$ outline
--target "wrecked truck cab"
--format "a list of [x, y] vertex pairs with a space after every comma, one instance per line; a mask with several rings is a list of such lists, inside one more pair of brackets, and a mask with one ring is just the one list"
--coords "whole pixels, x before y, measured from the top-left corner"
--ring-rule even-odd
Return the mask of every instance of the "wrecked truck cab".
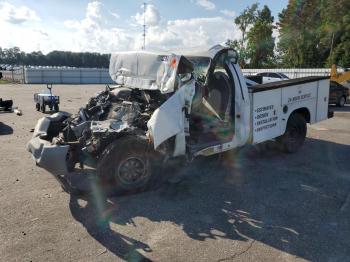
[[180, 55], [168, 55], [144, 52], [126, 52], [112, 55], [110, 66], [110, 75], [117, 85], [112, 88], [108, 87], [90, 99], [85, 107], [80, 109], [78, 114], [72, 116], [62, 113], [56, 114], [40, 119], [35, 129], [33, 137], [29, 142], [27, 148], [32, 155], [38, 165], [53, 174], [63, 176], [74, 170], [75, 165], [79, 163], [82, 168], [86, 165], [95, 169], [97, 177], [104, 183], [115, 184], [115, 191], [122, 193], [146, 188], [162, 164], [164, 159], [168, 157], [186, 155], [186, 137], [188, 130], [188, 122], [186, 116], [190, 112], [192, 99], [195, 92], [195, 83], [192, 63]]

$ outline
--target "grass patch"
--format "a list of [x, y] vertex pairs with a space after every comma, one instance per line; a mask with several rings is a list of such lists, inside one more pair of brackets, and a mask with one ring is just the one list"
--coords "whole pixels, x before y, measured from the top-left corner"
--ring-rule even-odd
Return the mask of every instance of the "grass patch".
[[0, 84], [7, 84], [12, 83], [10, 81], [6, 80], [4, 80], [0, 79]]

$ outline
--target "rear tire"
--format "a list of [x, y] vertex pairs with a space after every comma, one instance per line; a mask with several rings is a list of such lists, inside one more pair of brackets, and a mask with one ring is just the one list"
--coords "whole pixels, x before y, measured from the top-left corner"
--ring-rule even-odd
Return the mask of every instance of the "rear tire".
[[40, 111], [40, 104], [38, 103], [36, 103], [36, 110], [39, 111]]
[[341, 96], [338, 101], [337, 106], [342, 107], [344, 107], [346, 102], [346, 98], [343, 96]]
[[117, 195], [140, 192], [149, 189], [154, 186], [159, 178], [160, 171], [162, 170], [162, 159], [158, 153], [154, 151], [152, 147], [145, 141], [137, 137], [126, 136], [126, 137], [119, 138], [108, 146], [101, 155], [97, 168], [97, 174], [99, 181], [103, 187], [107, 190], [109, 194]]
[[280, 144], [283, 151], [287, 153], [294, 153], [298, 151], [298, 150], [303, 144], [304, 143], [307, 131], [306, 121], [304, 117], [300, 114], [297, 113], [293, 113], [289, 118], [287, 124], [286, 130], [284, 134], [276, 139]]
[[59, 106], [60, 105], [56, 104], [54, 106], [54, 111], [57, 112], [59, 111]]
[[41, 106], [41, 112], [44, 113], [46, 112], [46, 105], [44, 104], [42, 105]]

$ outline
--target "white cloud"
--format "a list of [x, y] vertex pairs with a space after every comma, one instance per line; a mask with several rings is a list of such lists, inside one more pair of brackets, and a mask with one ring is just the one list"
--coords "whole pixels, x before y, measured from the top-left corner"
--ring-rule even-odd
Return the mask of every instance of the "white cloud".
[[40, 19], [37, 15], [35, 11], [31, 9], [26, 6], [15, 6], [7, 2], [0, 2], [0, 21], [3, 21], [12, 24], [21, 24], [25, 22], [32, 21], [40, 21]]
[[[52, 50], [52, 39], [50, 39], [50, 35], [45, 31], [41, 29], [33, 29], [15, 25], [9, 24], [7, 26], [2, 28], [1, 31], [2, 34], [6, 35], [6, 37], [0, 37], [0, 46], [4, 48], [15, 47], [15, 46], [20, 47], [21, 50], [27, 52], [37, 51], [45, 49], [46, 50]], [[64, 43], [57, 43], [57, 42], [53, 45], [60, 44]], [[65, 46], [63, 44], [61, 48]], [[30, 41], [27, 40], [30, 39]]]
[[239, 31], [232, 22], [233, 21], [220, 17], [212, 17], [210, 18], [198, 18], [168, 21], [164, 27], [158, 27], [150, 28], [147, 35], [147, 42], [146, 47], [153, 49], [163, 49], [163, 50], [187, 48], [202, 46], [212, 46], [218, 44], [223, 44], [228, 39], [239, 38]]
[[160, 13], [154, 5], [149, 4], [147, 5], [146, 6], [145, 15], [144, 17], [143, 8], [145, 7], [141, 6], [142, 11], [137, 13], [136, 15], [132, 17], [132, 20], [136, 22], [138, 25], [142, 25], [144, 24], [144, 20], [145, 18], [146, 25], [150, 27], [158, 25], [161, 19]]
[[235, 15], [235, 12], [230, 10], [224, 9], [225, 10], [220, 10], [220, 12], [224, 15], [228, 17], [235, 17], [236, 13]]
[[[1, 33], [7, 37], [0, 37], [0, 46], [4, 48], [9, 47], [18, 46], [24, 51], [29, 52], [36, 50], [41, 50], [45, 53], [54, 50], [66, 50], [78, 52], [84, 51], [108, 53], [119, 51], [132, 50], [140, 50], [143, 44], [142, 31], [143, 17], [142, 12], [134, 16], [128, 21], [124, 21], [123, 27], [116, 26], [121, 19], [117, 20], [119, 16], [109, 10], [100, 2], [96, 1], [88, 3], [84, 17], [80, 19], [64, 21], [64, 27], [43, 24], [31, 25], [24, 24], [20, 25], [8, 23]], [[204, 46], [211, 46], [224, 43], [228, 39], [239, 39], [241, 35], [231, 18], [222, 16], [171, 20], [167, 21], [161, 18], [160, 13], [155, 6], [149, 5], [146, 11], [146, 20], [148, 20], [146, 43], [146, 50], [169, 50], [189, 48]], [[127, 25], [124, 23], [132, 23]]]
[[[147, 27], [146, 45], [146, 49], [151, 50], [170, 50], [188, 48], [202, 46], [210, 46], [225, 43], [227, 39], [235, 39], [240, 37], [239, 31], [230, 18], [219, 17], [183, 19], [162, 21], [160, 13], [154, 5], [147, 5], [145, 14]], [[128, 30], [116, 27], [108, 27], [100, 21], [105, 15], [101, 8], [100, 4], [89, 5], [85, 17], [82, 21], [66, 21], [65, 25], [74, 31], [74, 37], [72, 38], [74, 49], [80, 51], [111, 52], [126, 50], [137, 50], [141, 49], [143, 42], [142, 32], [143, 16], [142, 8], [135, 16], [132, 16]]]
[[108, 26], [112, 25], [115, 20], [119, 19], [119, 15], [116, 13], [109, 11], [101, 2], [97, 1], [92, 1], [94, 2], [88, 3], [86, 10], [85, 18], [80, 21], [78, 20], [68, 20], [64, 21], [64, 25], [68, 27], [68, 28], [87, 29], [91, 28], [91, 29], [104, 26], [108, 27]]
[[196, 0], [196, 4], [206, 9], [207, 10], [214, 10], [216, 7], [216, 5], [212, 2], [208, 0]]
[[127, 31], [120, 28], [113, 27], [115, 20], [119, 18], [119, 15], [110, 11], [99, 1], [95, 1], [88, 4], [86, 11], [85, 18], [81, 20], [68, 20], [64, 21], [64, 25], [68, 28], [73, 30], [72, 45], [72, 49], [76, 51], [84, 51], [107, 52], [121, 48], [125, 49], [126, 48], [133, 49], [133, 45], [129, 45], [132, 43], [132, 39]]
[[[151, 50], [170, 50], [188, 48], [202, 46], [211, 46], [225, 43], [227, 39], [235, 39], [240, 37], [239, 31], [231, 20], [223, 17], [212, 17], [208, 18], [199, 18], [171, 20], [166, 22], [160, 23], [159, 18], [153, 19], [147, 29], [146, 40], [146, 49]], [[106, 28], [98, 26], [93, 27], [92, 23], [86, 23], [77, 22], [66, 22], [66, 25], [75, 28], [76, 32], [75, 37], [73, 38], [75, 49], [83, 51], [112, 52], [126, 50], [140, 50], [143, 43], [142, 32], [142, 27], [132, 27], [127, 30], [119, 28]], [[88, 24], [91, 26], [87, 27]]]

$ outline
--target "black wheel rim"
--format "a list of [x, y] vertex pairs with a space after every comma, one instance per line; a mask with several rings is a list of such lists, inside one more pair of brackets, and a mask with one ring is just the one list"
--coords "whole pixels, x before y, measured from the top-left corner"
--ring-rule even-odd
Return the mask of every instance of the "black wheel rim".
[[302, 127], [295, 125], [296, 126], [291, 126], [288, 131], [289, 134], [288, 139], [291, 144], [300, 144], [302, 141], [302, 134], [304, 131]]
[[116, 174], [121, 182], [126, 185], [133, 185], [138, 184], [146, 179], [148, 175], [147, 169], [147, 165], [143, 159], [136, 157], [130, 157], [121, 162], [119, 166]]

